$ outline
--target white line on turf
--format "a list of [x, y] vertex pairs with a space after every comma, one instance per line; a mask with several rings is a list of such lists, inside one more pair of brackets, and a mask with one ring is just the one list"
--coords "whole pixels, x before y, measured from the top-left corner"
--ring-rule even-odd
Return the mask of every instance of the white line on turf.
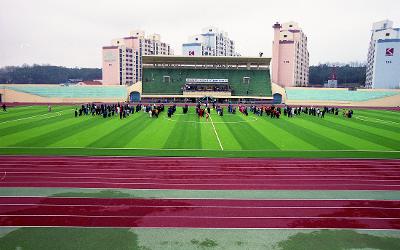
[[399, 125], [400, 123], [392, 121], [379, 119], [377, 118], [372, 118], [364, 116], [355, 116], [355, 118], [360, 120], [363, 121], [379, 123], [389, 125]]
[[[258, 120], [256, 117], [249, 117], [249, 120], [241, 121], [229, 121], [231, 122], [224, 121], [218, 122], [214, 122], [214, 124], [236, 124], [245, 123], [254, 122]], [[179, 121], [169, 118], [165, 118], [166, 120], [179, 123], [188, 123], [201, 124], [210, 123], [207, 121]], [[178, 113], [177, 115], [179, 115]]]
[[222, 147], [221, 141], [217, 132], [211, 116], [210, 114], [209, 117], [211, 121], [211, 123], [213, 127], [215, 133], [218, 141], [219, 143], [219, 147], [220, 145], [221, 150], [224, 150], [223, 145]]
[[[2, 149], [71, 149], [104, 150], [138, 150], [161, 151], [218, 151], [214, 149], [196, 149], [190, 148], [192, 149], [174, 148], [135, 148], [131, 147], [121, 148], [109, 147], [111, 148], [89, 147], [41, 147], [37, 146], [33, 147], [23, 146], [19, 147], [8, 146], [4, 147], [0, 147], [0, 151]], [[356, 152], [381, 153], [400, 153], [400, 150], [366, 150], [362, 149], [344, 150], [340, 149], [334, 150], [288, 150], [284, 149], [278, 150], [248, 150], [242, 149], [244, 150], [226, 150], [226, 152], [298, 152], [302, 153], [307, 152]], [[352, 159], [363, 160], [374, 159], [378, 160], [381, 158], [345, 158], [348, 159]], [[178, 157], [181, 158], [203, 158], [201, 157]], [[125, 157], [123, 156], [111, 156], [112, 158], [117, 157]], [[106, 155], [101, 157], [107, 157]], [[395, 160], [394, 158], [389, 160]]]
[[54, 114], [56, 115], [48, 116], [49, 115], [52, 113], [49, 113], [38, 115], [28, 117], [12, 120], [1, 122], [0, 123], [1, 124], [2, 124], [18, 121], [30, 119], [39, 117], [43, 117], [44, 116], [43, 120], [44, 119], [46, 119], [54, 117], [59, 116], [64, 112], [62, 111], [60, 111], [56, 113]]

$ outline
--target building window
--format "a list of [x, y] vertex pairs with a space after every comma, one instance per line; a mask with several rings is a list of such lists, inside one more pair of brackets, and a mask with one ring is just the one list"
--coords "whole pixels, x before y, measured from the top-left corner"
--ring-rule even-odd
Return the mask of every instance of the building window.
[[386, 36], [389, 37], [390, 35], [390, 33], [386, 33]]

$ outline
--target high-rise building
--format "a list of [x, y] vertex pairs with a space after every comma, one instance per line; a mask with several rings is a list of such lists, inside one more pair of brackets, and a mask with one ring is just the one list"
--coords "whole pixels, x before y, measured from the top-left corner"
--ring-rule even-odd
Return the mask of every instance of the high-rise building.
[[373, 24], [372, 29], [367, 61], [366, 82], [366, 87], [371, 88], [400, 88], [400, 28], [393, 28], [393, 22], [389, 20], [384, 20]]
[[182, 45], [182, 54], [185, 56], [240, 56], [235, 50], [235, 42], [229, 38], [227, 33], [219, 30], [214, 27], [208, 27], [203, 29], [201, 34], [196, 35], [189, 37], [188, 42]]
[[284, 87], [297, 86], [307, 86], [309, 81], [309, 54], [307, 46], [307, 38], [296, 22], [289, 22], [282, 24], [276, 23], [273, 27], [274, 31], [274, 35], [272, 59], [272, 82]]
[[161, 41], [161, 38], [159, 34], [153, 34], [146, 37], [144, 31], [140, 30], [136, 30], [131, 32], [129, 37], [126, 37], [112, 40], [111, 45], [103, 47], [103, 65], [102, 72], [104, 85], [130, 85], [142, 80], [142, 55], [174, 55], [170, 45]]

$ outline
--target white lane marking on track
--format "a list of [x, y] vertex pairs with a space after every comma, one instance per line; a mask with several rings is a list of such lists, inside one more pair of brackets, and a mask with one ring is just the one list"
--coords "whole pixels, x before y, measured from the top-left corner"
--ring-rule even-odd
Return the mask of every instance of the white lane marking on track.
[[[237, 227], [233, 228], [232, 227], [220, 228], [208, 228], [188, 227], [184, 227], [186, 228], [181, 228], [183, 229], [208, 230], [212, 229], [213, 230], [222, 230], [226, 231], [227, 229], [230, 230], [286, 230], [291, 230], [295, 231], [302, 230], [312, 231], [321, 230], [343, 230], [344, 228], [334, 228], [335, 227], [329, 228], [295, 228], [297, 227], [289, 228], [284, 228], [286, 227], [278, 228], [273, 228], [269, 227], [261, 228], [241, 228]], [[27, 228], [82, 228], [86, 230], [87, 226], [31, 226], [26, 226], [24, 225], [20, 227]], [[398, 230], [399, 229], [376, 228], [372, 229], [368, 229], [353, 227], [351, 228], [346, 228], [344, 229], [353, 229], [359, 231], [392, 231], [397, 232]], [[178, 228], [174, 227], [157, 227], [135, 226], [135, 229], [170, 229], [174, 230]], [[103, 229], [108, 227], [96, 226], [90, 226], [90, 228], [98, 228]], [[0, 228], [10, 228], [10, 226], [6, 226], [0, 225]], [[13, 226], [11, 227], [15, 227], [17, 226]]]
[[[281, 187], [283, 184], [248, 184], [216, 183], [171, 183], [149, 182], [115, 182], [101, 181], [93, 182], [95, 181], [90, 182], [68, 181], [50, 181], [46, 180], [45, 183], [48, 184], [52, 183], [61, 185], [62, 184], [79, 184], [116, 185], [133, 185], [131, 186], [138, 185], [167, 186], [203, 186], [201, 187], [208, 186], [248, 186], [252, 187], [259, 186], [274, 186]], [[400, 185], [392, 184], [391, 185], [385, 184], [349, 184], [337, 183], [329, 184], [325, 183], [323, 184], [284, 184], [283, 186], [299, 187], [318, 186], [352, 186], [389, 187], [400, 187]], [[28, 182], [16, 181], [9, 181], [5, 184], [11, 184], [18, 185], [25, 184]], [[44, 181], [30, 181], [27, 183], [34, 184], [42, 184], [43, 186]]]
[[[150, 197], [127, 197], [133, 199], [150, 199], [173, 200], [202, 200], [206, 199], [215, 201], [216, 200], [232, 201], [233, 200], [260, 201], [265, 201], [266, 199], [270, 201], [299, 201], [299, 198], [278, 198], [274, 197], [260, 198], [256, 198], [252, 197], [244, 199], [233, 196], [234, 197], [165, 197], [154, 196]], [[301, 200], [310, 201], [371, 201], [398, 202], [398, 199], [383, 199], [363, 198], [358, 199], [345, 197], [346, 198], [306, 198], [302, 197]], [[160, 191], [153, 189], [124, 189], [124, 190], [117, 188], [67, 188], [77, 190], [81, 192], [90, 191], [90, 192], [102, 190], [121, 191], [127, 190], [132, 191], [149, 191], [151, 192], [156, 191]], [[80, 199], [84, 198], [105, 199], [110, 199], [108, 198], [102, 198], [86, 196], [81, 196], [77, 197], [71, 196], [52, 196], [51, 199]], [[365, 193], [376, 192], [380, 193], [393, 192], [399, 193], [400, 191], [396, 191], [364, 190], [349, 190], [352, 192], [358, 192]], [[41, 198], [45, 199], [50, 197], [47, 194], [43, 195], [26, 195], [22, 194], [23, 198]], [[21, 196], [9, 195], [0, 194], [0, 198], [21, 198]], [[208, 192], [211, 190], [195, 190], [201, 192]], [[183, 190], [177, 190], [171, 189], [178, 192]], [[28, 188], [31, 189], [41, 189], [39, 188]]]
[[[60, 111], [55, 113], [47, 113], [45, 114], [32, 116], [18, 119], [12, 120], [1, 122], [0, 123], [1, 124], [2, 124], [18, 121], [30, 119], [40, 117], [45, 117], [42, 119], [46, 119], [58, 116], [62, 116], [60, 115], [65, 111]], [[51, 116], [47, 116], [50, 115], [53, 114], [55, 114]]]
[[[388, 217], [384, 218], [378, 217], [331, 217], [323, 216], [319, 217], [315, 216], [307, 216], [303, 217], [295, 216], [286, 217], [278, 216], [270, 216], [272, 217], [264, 216], [248, 216], [250, 217], [242, 216], [225, 216], [227, 217], [221, 216], [198, 216], [176, 215], [146, 215], [146, 218], [188, 218], [195, 219], [199, 218], [214, 219], [335, 219], [368, 220], [400, 220], [400, 218], [392, 218]], [[47, 214], [49, 215], [41, 214], [42, 215], [34, 214], [31, 215], [27, 214], [18, 215], [12, 214], [14, 215], [8, 215], [0, 214], [1, 217], [68, 217], [91, 218], [143, 218], [143, 216], [119, 215], [85, 215], [63, 214]]]
[[219, 208], [250, 209], [368, 209], [391, 210], [400, 210], [400, 208], [396, 208], [373, 206], [374, 207], [366, 206], [353, 206], [349, 207], [339, 206], [331, 206], [333, 207], [325, 206], [228, 206], [224, 205], [220, 206], [216, 205], [184, 205], [180, 206], [164, 205], [156, 206], [158, 205], [148, 205], [150, 206], [142, 205], [115, 204], [54, 204], [32, 203], [8, 203], [6, 204], [0, 204], [0, 206], [29, 206], [52, 207], [120, 207], [122, 206], [132, 208]]
[[223, 147], [221, 141], [215, 127], [214, 123], [212, 119], [212, 117], [210, 114], [209, 117], [211, 121], [211, 123], [213, 127], [215, 134], [219, 143], [219, 145], [222, 151], [223, 150], [225, 149]]
[[[257, 168], [292, 169], [307, 168], [318, 169], [323, 168], [332, 169], [341, 169], [345, 170], [352, 169], [370, 169], [375, 171], [379, 171], [383, 169], [400, 169], [400, 160], [388, 160], [385, 162], [377, 162], [372, 160], [369, 162], [366, 161], [362, 162], [344, 162], [340, 161], [336, 162], [303, 162], [291, 163], [281, 162], [271, 163], [260, 161], [254, 161], [250, 158], [242, 162], [234, 160], [236, 158], [227, 159], [226, 162], [218, 162], [210, 158], [210, 162], [208, 163], [193, 160], [185, 162], [186, 161], [178, 161], [182, 164], [169, 166], [170, 167], [175, 167], [210, 168], [216, 168], [215, 165], [220, 167], [219, 163], [227, 167], [225, 168]], [[77, 161], [73, 158], [69, 159], [50, 161], [31, 159], [24, 160], [22, 155], [21, 158], [10, 161], [3, 158], [0, 166], [12, 166], [23, 167], [30, 166], [37, 164], [53, 167], [64, 167], [63, 164], [71, 168], [84, 166], [91, 167], [96, 167], [101, 163], [104, 169], [105, 164], [110, 166], [106, 168], [113, 168], [122, 164], [130, 167], [134, 166], [139, 167], [145, 166], [147, 169], [153, 167], [160, 167], [164, 165], [157, 166], [149, 165], [150, 164], [162, 164], [169, 163], [176, 164], [176, 162], [160, 161], [154, 161], [150, 160], [146, 161], [135, 161], [134, 159], [125, 161], [107, 161], [103, 160], [91, 161], [85, 161], [85, 159]], [[229, 166], [225, 165], [230, 163], [235, 165]], [[103, 168], [99, 166], [100, 169]]]
[[[212, 174], [204, 174], [200, 173], [190, 174], [177, 174], [173, 173], [166, 175], [169, 176], [171, 175], [176, 176], [185, 176], [189, 175], [204, 176], [210, 176], [208, 175], [217, 176], [227, 176], [231, 175], [243, 177], [272, 177], [276, 180], [281, 180], [280, 177], [360, 177], [358, 178], [364, 177], [385, 178], [383, 177], [394, 178], [399, 178], [400, 176], [393, 176], [371, 175], [275, 175], [267, 174], [255, 175], [243, 174], [235, 172], [228, 172], [232, 174], [222, 174], [218, 173]], [[9, 172], [9, 174], [30, 174], [29, 177], [33, 177], [32, 174], [59, 174], [82, 175], [93, 175], [93, 173], [88, 173], [86, 172], [82, 173], [76, 172], [78, 173], [60, 172]], [[111, 179], [115, 178], [104, 178], [98, 175], [105, 175], [109, 177], [110, 173], [96, 173], [94, 178], [93, 176], [88, 178]], [[61, 178], [87, 178], [85, 177], [77, 177], [70, 176], [66, 177], [58, 177]], [[333, 180], [359, 180], [352, 178], [350, 179], [330, 179]], [[142, 176], [142, 174], [130, 174], [130, 176]], [[373, 181], [373, 180], [359, 179], [365, 181]], [[272, 180], [270, 179], [255, 179], [258, 180]], [[386, 180], [389, 181], [400, 181], [398, 180]], [[165, 170], [154, 170], [158, 172]], [[26, 177], [24, 176], [13, 176], [16, 177]], [[384, 181], [382, 180], [374, 180], [376, 181]], [[125, 179], [131, 179], [129, 178], [122, 178]], [[300, 179], [303, 180], [309, 180], [307, 179]], [[169, 177], [168, 180], [172, 180]], [[289, 179], [292, 180], [297, 180], [295, 179]], [[125, 175], [124, 173], [120, 175]], [[217, 179], [221, 180], [220, 178]], [[206, 179], [201, 179], [204, 180]], [[321, 179], [324, 180], [326, 179]]]
[[[253, 167], [255, 168], [247, 167], [228, 167], [221, 169], [217, 167], [194, 166], [194, 167], [185, 166], [165, 167], [160, 166], [158, 167], [148, 168], [138, 165], [131, 165], [125, 168], [120, 168], [120, 166], [115, 166], [107, 168], [102, 167], [96, 168], [87, 164], [81, 164], [72, 166], [64, 167], [54, 164], [46, 164], [46, 167], [35, 167], [41, 163], [35, 163], [27, 165], [13, 165], [14, 167], [8, 165], [2, 168], [11, 172], [14, 170], [16, 174], [17, 172], [32, 171], [32, 170], [46, 172], [56, 172], [60, 170], [65, 170], [79, 172], [81, 172], [83, 166], [86, 170], [105, 171], [127, 171], [131, 170], [170, 171], [190, 171], [194, 170], [199, 171], [216, 171], [223, 172], [236, 171], [240, 172], [247, 171], [265, 171], [267, 172], [280, 170], [286, 173], [297, 171], [297, 170], [308, 171], [308, 174], [317, 172], [328, 171], [331, 173], [338, 172], [344, 172], [348, 174], [360, 171], [364, 171], [364, 173], [375, 174], [376, 175], [389, 172], [395, 173], [400, 172], [400, 168], [396, 167], [383, 167], [378, 170], [371, 168], [357, 168], [345, 169], [338, 167], [332, 167], [330, 170], [329, 167], [322, 168], [302, 167]], [[51, 171], [50, 168], [54, 168]]]
[[[281, 177], [357, 177], [361, 178], [362, 177], [366, 178], [371, 177], [386, 178], [400, 178], [400, 176], [393, 176], [371, 175], [276, 175], [266, 174], [254, 175], [242, 173], [233, 172], [229, 172], [228, 174], [215, 173], [209, 174], [198, 173], [192, 174], [174, 174], [176, 173], [167, 174], [167, 176], [173, 175], [174, 176], [185, 176], [189, 175], [204, 176], [210, 176], [208, 175], [217, 176], [227, 176], [231, 175], [245, 177], [271, 177], [279, 179]], [[72, 173], [68, 172], [7, 172], [10, 174], [29, 174], [29, 177], [33, 177], [32, 174], [60, 174], [81, 175], [93, 175], [93, 173], [83, 172], [76, 172]], [[103, 173], [95, 173], [95, 177], [102, 178], [98, 175], [105, 175], [109, 177], [110, 173], [107, 172]], [[130, 174], [130, 176], [142, 176], [142, 174]], [[163, 172], [166, 170], [153, 170], [158, 172], [163, 171]], [[346, 179], [331, 179], [334, 180], [348, 180]], [[353, 178], [352, 178], [349, 180], [358, 180]], [[24, 177], [22, 176], [14, 176], [17, 177]], [[60, 177], [63, 178], [69, 178], [67, 177]], [[124, 173], [119, 175], [125, 175]], [[365, 180], [364, 178], [359, 180]], [[81, 178], [86, 178], [84, 177], [78, 177]], [[72, 178], [76, 178], [74, 177], [70, 176]], [[265, 180], [270, 180], [269, 178]], [[295, 180], [294, 178], [290, 180]], [[300, 180], [305, 180], [304, 178]], [[395, 179], [391, 181], [396, 181]], [[178, 171], [181, 172], [181, 170]], [[115, 170], [118, 171], [120, 170]], [[179, 170], [174, 170], [177, 171]], [[376, 180], [379, 181], [381, 180]]]
[[[113, 180], [160, 180], [179, 181], [183, 178], [170, 178], [148, 177], [101, 177], [96, 175], [92, 176], [44, 176], [46, 177], [41, 176], [23, 175], [13, 176], [9, 176], [9, 178], [31, 178], [35, 179], [39, 178], [54, 179], [90, 179]], [[372, 179], [374, 180], [368, 179], [353, 179], [355, 178], [347, 179], [328, 179], [322, 178], [300, 179], [286, 179], [278, 178], [270, 179], [256, 178], [251, 181], [299, 181], [297, 180], [306, 181], [334, 181], [338, 182], [343, 181], [348, 181], [371, 182], [400, 182], [399, 179], [382, 180]], [[193, 180], [212, 181], [216, 180], [225, 181], [233, 181], [242, 180], [242, 177], [254, 177], [259, 175], [254, 175], [250, 176], [248, 175], [244, 175], [238, 178], [217, 178], [219, 179], [211, 178], [204, 178], [200, 179], [196, 178], [185, 178], [185, 180]], [[180, 176], [186, 176], [185, 174]], [[261, 176], [267, 176], [266, 174]], [[0, 181], [4, 179], [2, 178]]]
[[1, 181], [3, 181], [6, 177], [7, 173], [8, 172], [4, 171], [4, 175], [3, 176], [0, 180]]

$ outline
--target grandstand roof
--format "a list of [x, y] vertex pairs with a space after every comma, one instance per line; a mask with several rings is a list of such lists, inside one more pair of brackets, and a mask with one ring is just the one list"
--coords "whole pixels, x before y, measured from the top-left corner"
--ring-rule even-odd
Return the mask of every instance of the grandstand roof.
[[239, 65], [245, 65], [249, 64], [254, 65], [262, 65], [269, 66], [270, 64], [271, 58], [263, 57], [236, 57], [214, 56], [200, 56], [202, 57], [196, 56], [164, 56], [145, 55], [143, 58], [143, 64], [193, 64], [200, 65], [204, 64]]

